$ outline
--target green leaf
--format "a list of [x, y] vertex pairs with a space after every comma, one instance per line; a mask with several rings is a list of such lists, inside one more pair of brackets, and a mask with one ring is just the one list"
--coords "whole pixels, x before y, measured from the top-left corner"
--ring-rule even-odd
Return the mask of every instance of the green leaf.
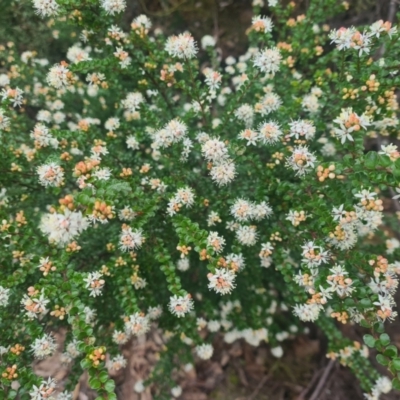
[[390, 343], [390, 338], [388, 334], [384, 333], [383, 332], [380, 336], [379, 340], [383, 347], [384, 346], [388, 346]]
[[101, 383], [97, 376], [95, 377], [91, 377], [93, 378], [89, 379], [89, 385], [92, 389], [96, 390], [100, 388], [101, 387]]
[[376, 341], [372, 335], [370, 335], [366, 334], [368, 335], [364, 335], [363, 339], [365, 344], [369, 347], [372, 348], [376, 347], [375, 346]]
[[392, 162], [390, 158], [388, 156], [384, 155], [379, 155], [379, 165], [383, 167], [388, 167], [392, 166]]
[[369, 308], [373, 305], [372, 304], [371, 300], [367, 298], [363, 298], [360, 302], [361, 305], [365, 308]]
[[393, 389], [400, 390], [400, 380], [397, 378], [396, 378], [392, 380], [392, 385]]
[[392, 364], [394, 368], [398, 371], [400, 371], [400, 358], [396, 358], [392, 360]]
[[108, 373], [105, 371], [101, 371], [99, 375], [99, 380], [103, 383], [105, 383], [109, 378]]
[[110, 393], [110, 392], [114, 392], [115, 386], [115, 382], [112, 379], [108, 380], [105, 384], [105, 390]]
[[85, 359], [83, 359], [80, 363], [81, 366], [83, 370], [86, 370], [90, 368], [91, 366], [91, 362], [89, 360]]
[[383, 354], [388, 357], [392, 357], [391, 358], [398, 356], [397, 355], [398, 350], [396, 346], [392, 345], [389, 345], [385, 350]]
[[371, 327], [371, 324], [367, 321], [364, 319], [360, 321], [360, 324], [362, 327], [369, 328]]
[[379, 364], [386, 366], [389, 364], [389, 359], [381, 354], [378, 354], [376, 357], [377, 360]]
[[365, 157], [365, 166], [370, 169], [375, 169], [378, 164], [379, 161], [377, 152], [372, 151], [372, 152], [367, 153]]

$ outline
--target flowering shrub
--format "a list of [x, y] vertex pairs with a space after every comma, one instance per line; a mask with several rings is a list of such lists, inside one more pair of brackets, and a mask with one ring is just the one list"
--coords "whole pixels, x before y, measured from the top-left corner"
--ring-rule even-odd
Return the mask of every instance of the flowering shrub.
[[[139, 392], [156, 380], [155, 393], [161, 398], [178, 397], [182, 391], [170, 371], [177, 366], [213, 357], [213, 336], [220, 332], [228, 344], [240, 338], [255, 346], [268, 340], [273, 356], [282, 357], [281, 342], [305, 330], [301, 321], [312, 321], [322, 328], [329, 340], [329, 356], [352, 368], [369, 400], [400, 386], [400, 359], [384, 327], [397, 317], [393, 297], [398, 285], [400, 243], [394, 234], [398, 220], [390, 205], [400, 196], [400, 153], [392, 142], [398, 139], [398, 105], [395, 88], [399, 83], [397, 55], [400, 48], [399, 31], [390, 22], [378, 21], [369, 26], [332, 29], [325, 23], [326, 16], [343, 13], [346, 3], [312, 1], [306, 15], [297, 15], [294, 2], [284, 7], [277, 1], [268, 0], [268, 17], [259, 15], [261, 1], [254, 1], [255, 15], [248, 30], [249, 48], [240, 58], [219, 58], [214, 37], [204, 36], [199, 43], [188, 31], [167, 37], [144, 14], [134, 18], [128, 31], [117, 25], [127, 3], [123, 0], [19, 0], [19, 7], [32, 8], [52, 26], [76, 32], [76, 43], [67, 50], [65, 60], [52, 61], [38, 56], [39, 48], [18, 53], [18, 46], [10, 42], [0, 48], [0, 108], [1, 151], [0, 236], [2, 274], [0, 279], [1, 389], [7, 398], [34, 399], [66, 399], [83, 370], [89, 371], [89, 385], [98, 392], [99, 399], [115, 399], [114, 382], [106, 371], [123, 369], [127, 362], [120, 353], [121, 346], [152, 328], [161, 329], [166, 345], [156, 368], [145, 382], [136, 382], [134, 390]], [[54, 380], [37, 378], [29, 364], [53, 355], [58, 346], [54, 334], [61, 329], [68, 331], [61, 361], [71, 369], [66, 388], [60, 388]], [[368, 347], [341, 336], [339, 324], [358, 323], [371, 332], [364, 337], [366, 346], [377, 348], [379, 360], [393, 376], [393, 381], [379, 376], [368, 362]]]

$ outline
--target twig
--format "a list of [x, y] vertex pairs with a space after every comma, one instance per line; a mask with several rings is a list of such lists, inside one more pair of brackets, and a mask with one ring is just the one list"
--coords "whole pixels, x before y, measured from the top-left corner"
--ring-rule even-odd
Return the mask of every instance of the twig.
[[303, 390], [297, 398], [296, 400], [304, 400], [306, 395], [311, 389], [321, 374], [323, 370], [321, 369], [314, 374], [310, 382], [307, 387]]
[[335, 364], [335, 360], [330, 360], [321, 378], [318, 383], [318, 384], [309, 400], [317, 400], [319, 397], [321, 390], [322, 392], [323, 387], [325, 384], [330, 372]]
[[391, 0], [390, 2], [388, 16], [388, 20], [391, 24], [393, 22], [396, 12], [397, 4], [396, 0]]
[[268, 374], [264, 376], [255, 389], [248, 399], [248, 400], [252, 400], [256, 399], [256, 397], [266, 382], [270, 379], [271, 375], [272, 374]]

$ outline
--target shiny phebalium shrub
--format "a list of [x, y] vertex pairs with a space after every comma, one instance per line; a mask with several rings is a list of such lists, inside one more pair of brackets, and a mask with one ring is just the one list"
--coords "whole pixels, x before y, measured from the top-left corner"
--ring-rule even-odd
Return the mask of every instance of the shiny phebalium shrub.
[[[398, 105], [395, 88], [400, 84], [398, 72], [399, 30], [389, 22], [379, 21], [367, 26], [330, 29], [325, 17], [343, 13], [348, 4], [331, 0], [310, 2], [306, 15], [299, 15], [293, 2], [283, 7], [278, 0], [255, 1], [251, 26], [245, 26], [249, 42], [247, 51], [238, 57], [220, 58], [215, 37], [194, 38], [188, 31], [166, 36], [146, 15], [137, 15], [128, 28], [119, 23], [126, 7], [125, 0], [13, 0], [21, 9], [34, 10], [48, 27], [57, 27], [53, 35], [72, 31], [75, 42], [58, 61], [41, 54], [41, 48], [21, 49], [4, 37], [0, 52], [0, 128], [1, 132], [0, 187], [0, 331], [0, 391], [9, 399], [68, 399], [82, 371], [89, 371], [89, 384], [102, 399], [115, 399], [114, 384], [107, 371], [126, 367], [120, 346], [152, 329], [160, 329], [165, 345], [158, 364], [145, 381], [138, 381], [132, 390], [141, 391], [150, 385], [158, 398], [180, 397], [181, 389], [170, 370], [213, 356], [213, 337], [219, 333], [228, 344], [242, 338], [254, 347], [267, 340], [275, 357], [283, 356], [283, 341], [305, 331], [303, 321], [318, 324], [330, 340], [328, 356], [353, 369], [368, 400], [399, 387], [400, 358], [385, 329], [397, 316], [393, 297], [398, 285], [400, 242], [395, 236], [400, 215], [395, 213], [400, 191], [400, 154], [394, 142], [399, 139]], [[71, 370], [66, 384], [35, 376], [31, 362], [48, 358], [59, 349], [62, 362]], [[341, 336], [340, 324], [358, 324], [365, 328], [364, 345]], [[368, 361], [368, 347], [376, 348], [379, 362], [387, 367], [389, 378], [380, 376]], [[67, 331], [64, 347], [58, 349], [55, 332]]]

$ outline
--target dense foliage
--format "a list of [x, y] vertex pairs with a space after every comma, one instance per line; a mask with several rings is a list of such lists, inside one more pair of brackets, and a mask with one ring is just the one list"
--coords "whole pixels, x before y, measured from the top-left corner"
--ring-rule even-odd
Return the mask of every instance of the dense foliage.
[[[134, 389], [139, 392], [151, 384], [157, 398], [179, 397], [181, 390], [172, 370], [213, 356], [213, 336], [221, 333], [228, 344], [241, 338], [255, 346], [267, 340], [275, 357], [283, 355], [281, 343], [306, 329], [302, 321], [311, 321], [322, 327], [329, 340], [329, 356], [352, 368], [369, 400], [400, 386], [400, 359], [384, 327], [397, 317], [393, 297], [398, 285], [400, 242], [395, 238], [398, 220], [395, 212], [400, 185], [400, 155], [394, 141], [398, 139], [398, 105], [395, 88], [399, 83], [398, 69], [399, 31], [389, 22], [379, 21], [369, 26], [330, 29], [325, 16], [343, 13], [348, 4], [333, 0], [311, 1], [307, 14], [298, 16], [294, 2], [284, 7], [276, 0], [254, 1], [254, 17], [248, 30], [249, 48], [241, 57], [220, 58], [215, 37], [206, 36], [197, 41], [187, 32], [167, 36], [144, 15], [137, 16], [125, 31], [118, 25], [126, 5], [124, 0], [22, 0], [11, 3], [23, 13], [33, 10], [44, 19], [38, 33], [59, 39], [61, 48], [74, 39], [63, 60], [54, 61], [42, 48], [23, 48], [36, 40], [21, 33], [12, 38], [0, 37], [0, 130], [1, 134], [0, 253], [1, 266], [0, 291], [0, 387], [5, 398], [66, 400], [83, 370], [89, 371], [91, 387], [104, 399], [117, 398], [106, 368], [117, 370], [127, 365], [119, 348], [150, 329], [161, 329], [166, 346], [157, 366], [145, 382], [137, 382]], [[33, 374], [32, 361], [47, 358], [58, 349], [54, 334], [64, 328], [68, 332], [61, 361], [70, 367], [69, 381], [63, 389], [51, 378], [43, 380]], [[356, 323], [368, 329], [364, 345], [342, 337], [339, 324]], [[393, 381], [379, 376], [369, 363], [367, 346], [377, 348], [379, 360], [393, 376]]]

